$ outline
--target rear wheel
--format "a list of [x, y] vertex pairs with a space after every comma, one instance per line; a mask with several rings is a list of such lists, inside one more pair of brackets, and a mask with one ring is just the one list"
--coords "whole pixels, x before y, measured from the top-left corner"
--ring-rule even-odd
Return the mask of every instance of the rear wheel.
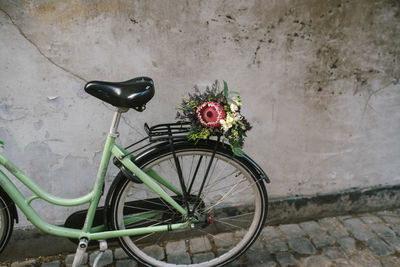
[[[258, 179], [256, 172], [241, 158], [233, 157], [231, 151], [222, 147], [218, 148], [213, 159], [213, 146], [184, 144], [175, 146], [175, 152], [182, 170], [182, 174], [188, 193], [188, 205], [183, 204], [183, 196], [163, 187], [177, 202], [182, 203], [182, 207], [191, 209], [197, 205], [197, 210], [193, 215], [199, 221], [187, 229], [136, 236], [126, 236], [119, 239], [122, 247], [132, 257], [143, 264], [153, 266], [185, 265], [208, 266], [217, 266], [225, 264], [240, 256], [255, 240], [261, 231], [267, 215], [267, 194], [263, 182]], [[122, 179], [115, 192], [111, 204], [112, 225], [114, 229], [125, 229], [143, 226], [172, 224], [185, 221], [185, 218], [147, 187], [143, 184], [134, 183], [127, 179]], [[163, 149], [150, 154], [137, 162], [138, 166], [147, 171], [151, 170], [163, 177], [177, 189], [181, 189], [173, 154], [169, 149]], [[200, 196], [197, 197], [207, 169], [212, 158], [212, 162]], [[140, 216], [147, 218], [132, 223], [132, 216]]]
[[8, 242], [12, 232], [14, 223], [14, 219], [12, 213], [11, 213], [6, 201], [2, 196], [0, 193], [0, 252], [2, 252], [6, 246]]

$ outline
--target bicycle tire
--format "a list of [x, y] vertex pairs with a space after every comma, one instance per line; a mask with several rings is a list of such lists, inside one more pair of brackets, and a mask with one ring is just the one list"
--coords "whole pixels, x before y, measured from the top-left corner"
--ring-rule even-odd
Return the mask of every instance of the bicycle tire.
[[1, 194], [0, 195], [0, 253], [3, 251], [7, 244], [11, 235], [13, 228], [14, 223], [14, 219], [13, 215], [10, 210], [6, 200], [3, 198]]
[[[215, 158], [204, 191], [209, 195], [201, 197], [203, 207], [200, 216], [206, 217], [210, 214], [213, 222], [207, 222], [203, 225], [178, 231], [156, 233], [140, 236], [128, 236], [119, 238], [120, 246], [135, 260], [147, 266], [173, 266], [180, 265], [207, 266], [221, 266], [234, 260], [244, 253], [256, 239], [262, 229], [267, 215], [268, 199], [264, 183], [259, 178], [257, 173], [246, 161], [239, 157], [235, 157], [229, 148], [219, 145], [215, 152]], [[151, 205], [165, 205], [165, 211], [161, 212], [158, 218], [151, 218], [148, 223], [156, 224], [176, 222], [184, 220], [180, 216], [175, 215], [164, 201], [157, 200], [156, 195], [142, 184], [134, 183], [127, 178], [122, 178], [119, 183], [113, 195], [110, 208], [111, 214], [111, 225], [113, 229], [124, 229], [141, 225], [126, 226], [123, 221], [128, 203], [131, 209], [135, 203], [137, 209], [143, 208], [143, 201]], [[215, 142], [200, 142], [195, 145], [187, 141], [173, 146], [182, 168], [186, 186], [193, 182], [188, 177], [192, 177], [200, 157], [206, 161], [211, 159], [214, 149]], [[166, 175], [173, 184], [180, 188], [177, 179], [176, 169], [173, 165], [173, 154], [171, 149], [167, 146], [142, 157], [135, 163], [144, 170], [151, 168], [159, 173], [163, 171], [162, 175]], [[222, 185], [219, 189], [224, 191], [221, 198], [218, 192], [209, 191], [211, 184], [214, 189]], [[200, 187], [201, 178], [193, 183], [192, 189]], [[190, 169], [186, 161], [192, 159]], [[254, 197], [253, 202], [248, 201]], [[224, 174], [224, 178], [218, 178]], [[171, 179], [171, 174], [175, 179]]]

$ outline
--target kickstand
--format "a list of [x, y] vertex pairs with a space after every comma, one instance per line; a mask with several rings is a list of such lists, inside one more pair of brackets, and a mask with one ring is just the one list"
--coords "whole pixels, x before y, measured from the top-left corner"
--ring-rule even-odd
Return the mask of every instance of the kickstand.
[[97, 267], [98, 263], [100, 260], [100, 259], [104, 253], [107, 249], [108, 248], [107, 243], [105, 240], [99, 240], [99, 248], [100, 246], [99, 252], [94, 261], [93, 266], [93, 267]]
[[81, 238], [77, 248], [76, 252], [72, 265], [72, 267], [76, 267], [80, 266], [81, 263], [85, 252], [88, 245], [88, 240], [85, 238]]

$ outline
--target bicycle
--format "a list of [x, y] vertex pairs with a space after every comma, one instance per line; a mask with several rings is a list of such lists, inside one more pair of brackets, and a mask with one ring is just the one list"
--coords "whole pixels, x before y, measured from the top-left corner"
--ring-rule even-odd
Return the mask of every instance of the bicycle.
[[[33, 197], [25, 198], [5, 173], [0, 169], [0, 252], [5, 248], [12, 231], [14, 222], [17, 218], [16, 205], [36, 227], [47, 233], [80, 241], [79, 242], [72, 266], [79, 266], [89, 241], [96, 240], [100, 243], [100, 253], [107, 249], [107, 239], [118, 238], [120, 244], [127, 254], [137, 261], [148, 266], [175, 266], [180, 264], [198, 266], [221, 266], [234, 260], [245, 252], [257, 238], [266, 220], [268, 201], [265, 183], [269, 183], [269, 179], [263, 170], [248, 155], [238, 156], [217, 137], [193, 143], [186, 139], [191, 124], [183, 122], [161, 124], [150, 127], [145, 123], [146, 137], [127, 147], [123, 148], [114, 142], [119, 137], [118, 128], [121, 115], [132, 108], [140, 112], [144, 110], [146, 104], [154, 95], [154, 84], [152, 79], [147, 77], [140, 77], [117, 83], [112, 82], [92, 81], [86, 84], [84, 88], [87, 93], [100, 99], [116, 108], [109, 133], [106, 140], [95, 184], [91, 192], [81, 197], [69, 199], [56, 197], [46, 192], [0, 152], [0, 164], [32, 191]], [[65, 206], [78, 206], [89, 203], [88, 209], [74, 213], [67, 220], [64, 226], [53, 225], [43, 220], [30, 205], [35, 199], [42, 199], [54, 205]], [[97, 206], [103, 193], [105, 176], [112, 156], [113, 162], [120, 170], [113, 181], [107, 194], [103, 208]], [[171, 253], [174, 243], [183, 245], [184, 257]], [[101, 256], [99, 252], [95, 265]]]

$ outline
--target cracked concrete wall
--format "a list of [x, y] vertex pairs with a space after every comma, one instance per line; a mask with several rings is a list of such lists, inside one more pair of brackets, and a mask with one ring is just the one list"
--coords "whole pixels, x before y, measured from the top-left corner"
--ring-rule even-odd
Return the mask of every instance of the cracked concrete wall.
[[[93, 184], [102, 147], [112, 116], [111, 107], [84, 93], [83, 85], [91, 79], [119, 81], [142, 75], [153, 77], [157, 93], [144, 113], [129, 111], [125, 116], [121, 128], [121, 144], [127, 144], [143, 136], [142, 124], [147, 121], [154, 124], [173, 120], [182, 95], [191, 90], [194, 84], [204, 86], [216, 79], [225, 79], [233, 90], [240, 91], [244, 102], [243, 112], [253, 124], [244, 148], [268, 173], [272, 181], [268, 188], [271, 198], [299, 195], [310, 195], [371, 186], [400, 184], [400, 55], [400, 2], [395, 0], [367, 1], [268, 0], [234, 1], [132, 1], [123, 0], [103, 1], [13, 1], [1, 0], [0, 5], [0, 139], [6, 142], [5, 154], [47, 191], [65, 198], [86, 194]], [[46, 203], [34, 201], [34, 205], [47, 220], [60, 224], [74, 208], [53, 208]], [[107, 181], [108, 186], [117, 170], [112, 166]], [[20, 225], [28, 225], [23, 217]]]

